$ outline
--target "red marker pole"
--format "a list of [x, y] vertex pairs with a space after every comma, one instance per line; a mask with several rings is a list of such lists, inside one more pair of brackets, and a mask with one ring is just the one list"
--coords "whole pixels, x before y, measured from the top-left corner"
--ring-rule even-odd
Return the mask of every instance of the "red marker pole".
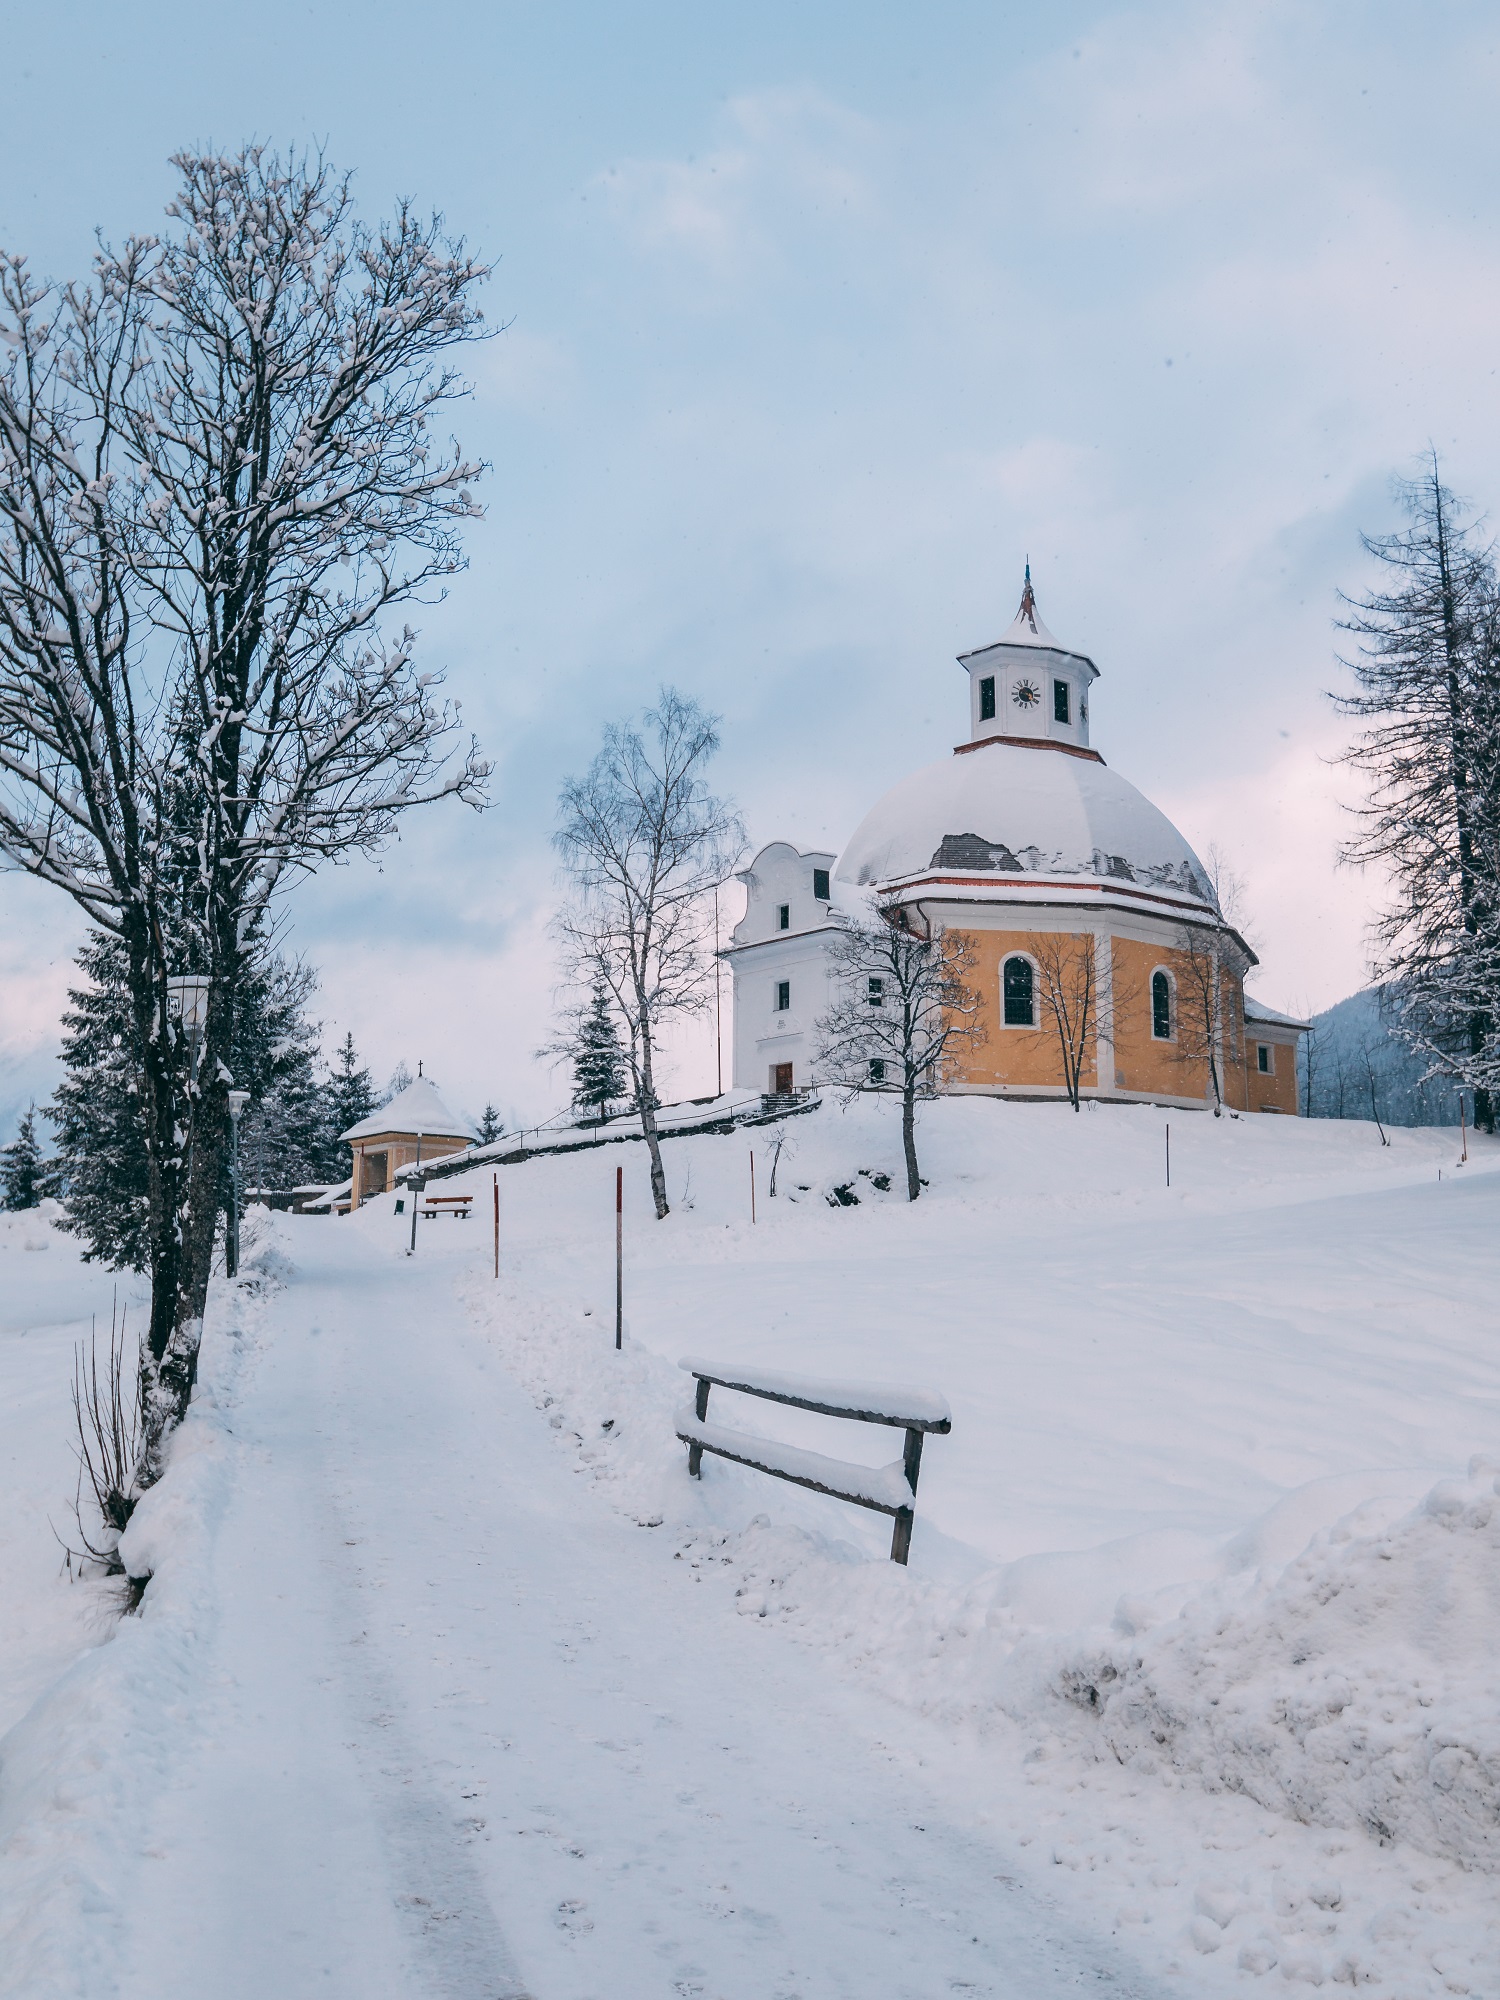
[[500, 1222], [500, 1208], [498, 1190], [498, 1171], [493, 1174], [493, 1223], [494, 1245], [494, 1277], [498, 1281], [499, 1269]]
[[616, 1349], [621, 1351], [623, 1342], [623, 1167], [617, 1167], [616, 1182]]

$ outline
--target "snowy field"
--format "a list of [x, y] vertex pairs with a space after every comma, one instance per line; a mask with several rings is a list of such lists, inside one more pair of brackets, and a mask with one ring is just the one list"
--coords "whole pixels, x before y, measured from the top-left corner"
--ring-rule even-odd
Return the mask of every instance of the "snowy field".
[[[1172, 1189], [1164, 1187], [1164, 1113], [960, 1101], [923, 1113], [924, 1200], [902, 1202], [895, 1112], [883, 1103], [788, 1120], [769, 1197], [775, 1130], [668, 1145], [672, 1218], [651, 1221], [643, 1149], [633, 1144], [501, 1169], [502, 1275], [491, 1277], [487, 1171], [475, 1221], [421, 1223], [415, 1260], [388, 1197], [348, 1220], [259, 1217], [245, 1282], [215, 1296], [199, 1397], [166, 1479], [131, 1528], [133, 1565], [155, 1572], [142, 1616], [114, 1623], [103, 1585], [67, 1581], [49, 1522], [67, 1533], [71, 1346], [115, 1288], [40, 1219], [0, 1217], [0, 1731], [0, 1992], [8, 1995], [715, 1996], [1221, 1994], [1346, 1985], [1375, 1996], [1500, 1995], [1500, 1725], [1493, 1666], [1500, 1629], [1500, 1348], [1493, 1332], [1500, 1147], [1430, 1131], [1172, 1114]], [[952, 1404], [953, 1434], [928, 1441], [909, 1570], [887, 1563], [888, 1521], [710, 1458], [695, 1485], [673, 1433], [683, 1356], [935, 1389]], [[873, 1465], [894, 1457], [899, 1437], [714, 1391], [711, 1419]], [[626, 1349], [613, 1352], [613, 1183], [626, 1166]]]

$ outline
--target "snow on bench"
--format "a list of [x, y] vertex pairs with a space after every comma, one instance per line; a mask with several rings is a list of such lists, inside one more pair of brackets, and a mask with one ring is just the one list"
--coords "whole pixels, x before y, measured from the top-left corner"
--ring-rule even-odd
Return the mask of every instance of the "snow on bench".
[[[689, 1475], [700, 1478], [704, 1451], [893, 1517], [891, 1559], [904, 1565], [908, 1559], [923, 1440], [926, 1433], [947, 1434], [952, 1428], [947, 1400], [932, 1392], [881, 1384], [856, 1384], [767, 1370], [750, 1370], [686, 1358], [678, 1364], [697, 1379], [695, 1408], [679, 1411], [675, 1433], [689, 1448]], [[800, 1448], [757, 1438], [706, 1422], [710, 1389], [714, 1385], [826, 1415], [902, 1428], [906, 1434], [902, 1460], [880, 1468], [863, 1467]]]

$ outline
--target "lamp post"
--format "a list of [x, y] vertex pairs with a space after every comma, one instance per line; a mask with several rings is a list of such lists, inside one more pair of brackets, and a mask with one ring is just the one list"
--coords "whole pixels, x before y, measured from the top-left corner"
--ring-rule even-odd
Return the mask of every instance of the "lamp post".
[[237, 1274], [239, 1259], [239, 1236], [241, 1203], [239, 1137], [240, 1118], [250, 1099], [250, 1092], [231, 1088], [227, 1094], [231, 1128], [231, 1177], [229, 1226], [226, 1238], [226, 1274], [232, 1278]]

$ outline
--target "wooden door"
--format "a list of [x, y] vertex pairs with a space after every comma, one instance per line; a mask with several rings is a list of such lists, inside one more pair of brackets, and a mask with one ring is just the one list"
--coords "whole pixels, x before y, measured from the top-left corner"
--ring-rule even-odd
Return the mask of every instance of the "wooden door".
[[774, 1066], [772, 1074], [773, 1082], [773, 1095], [790, 1095], [793, 1091], [793, 1063], [782, 1063]]

